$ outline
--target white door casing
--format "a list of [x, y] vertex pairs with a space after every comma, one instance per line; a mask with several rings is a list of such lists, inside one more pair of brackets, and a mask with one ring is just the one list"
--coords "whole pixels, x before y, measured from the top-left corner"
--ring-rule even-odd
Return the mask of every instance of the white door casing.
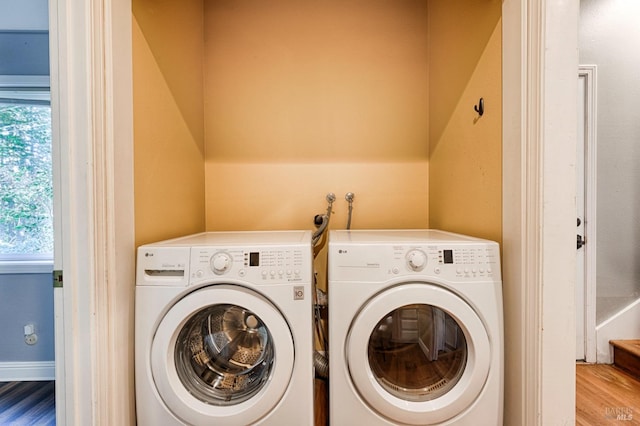
[[576, 256], [576, 360], [583, 361], [586, 359], [585, 313], [585, 288], [584, 284], [585, 253], [585, 249], [583, 245], [585, 240], [585, 216], [584, 212], [585, 202], [584, 191], [585, 163], [585, 115], [584, 117], [586, 91], [585, 84], [585, 78], [579, 72], [578, 77], [578, 119], [576, 151], [576, 215], [577, 219], [576, 230], [577, 237]]
[[584, 244], [581, 248], [577, 248], [576, 261], [576, 359], [592, 363], [596, 361], [597, 348], [596, 335], [596, 193], [596, 157], [596, 98], [597, 94], [596, 65], [581, 65], [578, 74], [578, 101], [577, 116], [578, 120], [576, 152], [576, 208], [577, 216], [580, 221], [577, 225], [577, 235], [582, 237]]
[[55, 290], [56, 370], [56, 393], [57, 425], [135, 424], [133, 369], [133, 330], [134, 254], [133, 173], [131, 4], [129, 0], [92, 0], [84, 2], [65, 0], [49, 0], [52, 114], [52, 132], [54, 151], [54, 183], [56, 240], [55, 269], [63, 270], [65, 287]]
[[575, 340], [565, 338], [575, 333], [575, 158], [577, 90], [575, 80], [578, 66], [577, 49], [579, 1], [559, 2], [540, 0], [503, 0], [502, 4], [503, 162], [503, 229], [502, 238], [505, 341], [505, 424], [548, 425], [575, 423]]

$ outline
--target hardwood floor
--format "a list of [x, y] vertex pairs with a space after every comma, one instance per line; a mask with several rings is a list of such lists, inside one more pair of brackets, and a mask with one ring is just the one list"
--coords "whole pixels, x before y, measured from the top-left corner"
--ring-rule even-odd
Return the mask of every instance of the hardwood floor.
[[593, 365], [579, 363], [576, 367], [576, 425], [580, 426], [619, 425], [640, 425], [640, 381], [622, 370], [610, 365], [597, 364]]
[[23, 426], [55, 426], [55, 402], [54, 391], [55, 387], [53, 381], [42, 381], [40, 382], [0, 382], [0, 425]]
[[314, 426], [328, 426], [329, 422], [328, 421], [329, 410], [328, 403], [328, 382], [324, 380], [315, 378], [314, 393]]
[[[640, 381], [612, 365], [599, 365], [577, 364], [576, 369], [576, 426], [624, 425], [640, 425]], [[15, 426], [55, 426], [55, 415], [54, 382], [0, 382], [0, 426], [8, 425]], [[326, 382], [316, 379], [316, 426], [328, 425], [327, 394]]]
[[[640, 425], [640, 381], [621, 370], [611, 365], [577, 364], [576, 369], [576, 426], [627, 425]], [[316, 379], [316, 403], [315, 409], [316, 417], [315, 426], [328, 426], [328, 407], [326, 383]]]

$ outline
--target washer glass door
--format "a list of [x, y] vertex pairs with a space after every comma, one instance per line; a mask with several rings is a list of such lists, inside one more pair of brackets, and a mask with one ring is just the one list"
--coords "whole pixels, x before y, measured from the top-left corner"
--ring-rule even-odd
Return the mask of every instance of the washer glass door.
[[197, 398], [206, 403], [223, 406], [236, 404], [245, 400], [256, 394], [266, 382], [273, 367], [275, 352], [271, 335], [263, 321], [253, 312], [239, 305], [225, 304], [215, 304], [204, 307], [197, 312], [188, 320], [179, 333], [175, 347], [175, 360], [178, 376], [187, 390]]
[[404, 283], [388, 289], [376, 295], [366, 303], [352, 322], [346, 342], [346, 354], [349, 374], [357, 391], [370, 408], [393, 422], [413, 425], [436, 424], [452, 419], [466, 410], [481, 393], [488, 377], [491, 359], [491, 347], [488, 333], [481, 318], [467, 302], [454, 293], [438, 285], [426, 283]]
[[158, 325], [151, 347], [151, 370], [158, 393], [169, 410], [182, 422], [189, 424], [224, 424], [230, 426], [252, 424], [262, 418], [277, 406], [287, 390], [293, 373], [295, 357], [292, 331], [283, 314], [265, 297], [253, 290], [237, 285], [216, 284], [196, 290], [182, 298], [170, 307]]

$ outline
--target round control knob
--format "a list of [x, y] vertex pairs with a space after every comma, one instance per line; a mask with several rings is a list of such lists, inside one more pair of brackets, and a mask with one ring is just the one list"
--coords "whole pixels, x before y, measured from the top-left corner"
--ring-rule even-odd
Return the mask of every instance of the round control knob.
[[406, 257], [409, 268], [415, 271], [419, 271], [423, 270], [427, 263], [427, 257], [425, 253], [420, 250], [412, 250], [408, 252]]
[[232, 260], [231, 256], [227, 253], [220, 252], [212, 256], [210, 263], [212, 271], [216, 274], [219, 275], [226, 273], [230, 268], [232, 264]]

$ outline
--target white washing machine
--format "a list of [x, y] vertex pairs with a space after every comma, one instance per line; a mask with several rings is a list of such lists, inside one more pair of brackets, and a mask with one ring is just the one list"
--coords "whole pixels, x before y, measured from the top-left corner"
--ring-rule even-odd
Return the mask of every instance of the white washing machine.
[[330, 232], [328, 258], [330, 397], [330, 422], [332, 426], [362, 425], [501, 425], [503, 417], [503, 325], [501, 274], [498, 243], [435, 230], [352, 230]]
[[135, 311], [135, 350], [137, 417], [139, 426], [184, 425], [313, 425], [313, 389], [312, 260], [311, 231], [278, 231], [273, 232], [209, 232], [142, 246], [138, 250]]

